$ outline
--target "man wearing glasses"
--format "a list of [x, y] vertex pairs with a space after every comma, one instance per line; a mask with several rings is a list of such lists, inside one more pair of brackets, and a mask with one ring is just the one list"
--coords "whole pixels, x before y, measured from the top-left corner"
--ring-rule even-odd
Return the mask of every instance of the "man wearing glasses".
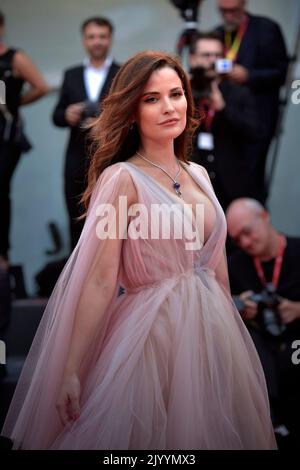
[[194, 40], [190, 46], [189, 62], [191, 78], [191, 82], [196, 110], [201, 117], [201, 121], [196, 133], [193, 149], [192, 160], [206, 168], [217, 196], [224, 210], [235, 199], [241, 197], [259, 197], [251, 177], [251, 156], [248, 148], [261, 137], [261, 128], [258, 124], [258, 119], [254, 99], [250, 90], [227, 79], [228, 73], [224, 59], [224, 46], [218, 34], [209, 32], [194, 34]]

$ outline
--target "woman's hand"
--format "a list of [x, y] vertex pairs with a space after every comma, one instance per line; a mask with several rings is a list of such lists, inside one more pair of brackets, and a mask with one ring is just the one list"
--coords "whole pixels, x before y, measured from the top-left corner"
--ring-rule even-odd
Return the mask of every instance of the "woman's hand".
[[64, 426], [75, 420], [79, 419], [80, 410], [80, 406], [79, 404], [81, 387], [79, 377], [74, 373], [69, 375], [64, 376], [58, 396], [56, 407], [58, 411], [61, 421]]

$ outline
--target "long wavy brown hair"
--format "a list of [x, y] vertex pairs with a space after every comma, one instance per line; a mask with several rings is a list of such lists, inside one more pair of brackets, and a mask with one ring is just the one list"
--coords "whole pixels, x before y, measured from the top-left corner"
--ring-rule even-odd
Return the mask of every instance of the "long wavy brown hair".
[[144, 88], [153, 72], [166, 66], [175, 70], [182, 81], [183, 87], [187, 101], [187, 124], [182, 134], [174, 140], [174, 151], [178, 159], [188, 162], [188, 155], [191, 145], [193, 132], [199, 123], [194, 117], [193, 99], [189, 80], [178, 59], [171, 55], [162, 52], [152, 51], [139, 52], [127, 60], [122, 66], [113, 81], [109, 94], [103, 102], [101, 115], [91, 126], [89, 136], [91, 140], [90, 155], [90, 163], [88, 171], [88, 181], [87, 188], [83, 194], [81, 201], [87, 210], [93, 190], [101, 173], [107, 166], [121, 161], [125, 161], [137, 152], [140, 142], [140, 136], [136, 124], [131, 125], [132, 119], [137, 107]]

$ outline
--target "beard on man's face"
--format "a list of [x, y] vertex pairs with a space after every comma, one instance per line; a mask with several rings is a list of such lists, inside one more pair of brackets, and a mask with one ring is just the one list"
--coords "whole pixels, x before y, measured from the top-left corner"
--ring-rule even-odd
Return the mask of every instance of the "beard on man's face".
[[88, 49], [88, 52], [91, 57], [95, 59], [100, 59], [107, 56], [108, 49], [102, 46], [93, 46]]
[[233, 32], [237, 30], [239, 26], [238, 22], [234, 23], [232, 22], [228, 23], [229, 22], [225, 23], [225, 30], [229, 32]]

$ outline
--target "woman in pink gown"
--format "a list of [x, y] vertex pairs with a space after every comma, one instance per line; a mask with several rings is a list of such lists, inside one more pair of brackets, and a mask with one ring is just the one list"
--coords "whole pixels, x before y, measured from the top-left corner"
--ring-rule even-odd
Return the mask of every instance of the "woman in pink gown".
[[[95, 150], [89, 171], [88, 186], [84, 198], [88, 211], [82, 235], [63, 271], [49, 301], [17, 386], [2, 433], [13, 440], [15, 448], [36, 449], [276, 449], [270, 417], [264, 375], [254, 346], [231, 300], [224, 251], [226, 232], [225, 218], [204, 169], [198, 165], [187, 161], [187, 148], [195, 125], [189, 81], [177, 60], [167, 54], [149, 51], [135, 55], [124, 64], [115, 79], [101, 115], [93, 127]], [[124, 286], [125, 294], [117, 296], [119, 285]], [[183, 224], [190, 229], [177, 236]], [[159, 208], [158, 218], [153, 209]]]

